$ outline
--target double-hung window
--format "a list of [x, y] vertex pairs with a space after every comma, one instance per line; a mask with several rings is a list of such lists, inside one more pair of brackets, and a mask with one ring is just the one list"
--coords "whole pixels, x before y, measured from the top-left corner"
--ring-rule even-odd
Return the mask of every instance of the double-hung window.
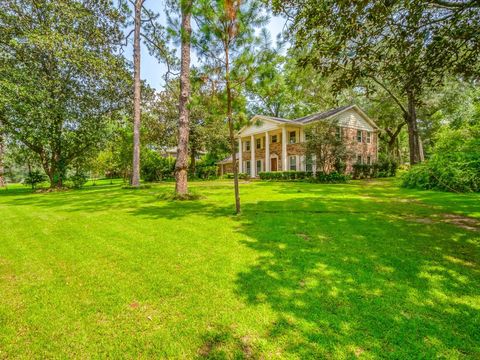
[[292, 144], [296, 143], [296, 131], [290, 131], [289, 134], [289, 143]]
[[362, 143], [363, 138], [362, 136], [362, 132], [361, 130], [357, 130], [357, 137], [356, 135], [357, 141], [358, 143]]
[[371, 132], [368, 131], [367, 134], [366, 141], [367, 143], [371, 143]]
[[262, 140], [263, 139], [259, 138], [257, 139], [256, 140], [256, 149], [261, 149], [262, 141]]
[[362, 155], [357, 155], [357, 164], [362, 164]]
[[250, 177], [251, 175], [251, 161], [247, 161], [245, 162], [246, 168], [246, 172]]
[[312, 172], [313, 170], [313, 159], [311, 155], [307, 156], [306, 155], [305, 162], [305, 170], [308, 172]]
[[250, 141], [246, 141], [245, 144], [245, 149], [246, 151], [250, 151], [250, 144], [251, 146]]
[[257, 176], [261, 171], [262, 173], [262, 160], [256, 160], [256, 172]]
[[271, 138], [271, 143], [277, 143], [278, 139], [278, 136], [276, 135], [272, 135]]
[[297, 170], [296, 157], [297, 156], [290, 156], [289, 159], [289, 170], [291, 171], [295, 171]]

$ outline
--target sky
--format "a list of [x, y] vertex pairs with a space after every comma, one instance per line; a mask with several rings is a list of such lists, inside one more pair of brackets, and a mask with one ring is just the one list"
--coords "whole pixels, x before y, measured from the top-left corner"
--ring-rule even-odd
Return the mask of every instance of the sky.
[[[158, 90], [162, 89], [164, 84], [163, 77], [166, 71], [166, 66], [163, 64], [158, 62], [158, 60], [149, 54], [147, 49], [144, 43], [142, 43], [141, 54], [141, 79], [146, 81], [150, 86]], [[285, 19], [275, 16], [271, 16], [269, 23], [265, 27], [271, 34], [273, 42], [275, 40], [278, 34], [282, 32], [285, 24]], [[155, 13], [159, 13], [161, 20], [165, 18], [163, 9], [164, 7], [162, 0], [146, 0], [144, 5]], [[133, 46], [132, 41], [130, 41], [127, 48], [124, 53], [124, 55], [129, 61], [133, 61]], [[194, 55], [191, 62], [195, 65]], [[132, 29], [127, 29], [127, 33]]]

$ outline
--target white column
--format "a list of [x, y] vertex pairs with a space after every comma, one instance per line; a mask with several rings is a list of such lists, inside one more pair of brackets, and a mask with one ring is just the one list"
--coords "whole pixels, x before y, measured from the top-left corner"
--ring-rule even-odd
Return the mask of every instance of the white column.
[[269, 131], [265, 132], [265, 162], [264, 171], [268, 172], [271, 171], [270, 168], [270, 153], [269, 144], [270, 140], [269, 137], [268, 132]]
[[[304, 171], [306, 170], [305, 165], [305, 155], [300, 155], [299, 158], [299, 163], [298, 170], [300, 171]], [[304, 130], [302, 126], [299, 130], [299, 141], [300, 143], [304, 143], [305, 139], [304, 138]]]
[[251, 160], [250, 164], [251, 172], [251, 177], [256, 177], [256, 167], [255, 154], [255, 150], [256, 146], [255, 139], [254, 135], [251, 135]]
[[287, 132], [285, 127], [283, 127], [282, 130], [282, 171], [287, 171]]
[[242, 145], [242, 141], [241, 137], [238, 138], [239, 144], [238, 148], [239, 150], [239, 154], [238, 158], [239, 166], [239, 173], [243, 173], [243, 169], [242, 152], [243, 154]]

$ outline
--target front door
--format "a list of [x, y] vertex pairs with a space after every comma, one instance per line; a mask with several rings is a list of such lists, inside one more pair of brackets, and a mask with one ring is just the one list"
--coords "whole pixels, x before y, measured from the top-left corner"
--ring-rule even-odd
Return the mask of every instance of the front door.
[[271, 158], [271, 168], [270, 166], [271, 171], [278, 171], [277, 164], [277, 160], [279, 159], [275, 158]]

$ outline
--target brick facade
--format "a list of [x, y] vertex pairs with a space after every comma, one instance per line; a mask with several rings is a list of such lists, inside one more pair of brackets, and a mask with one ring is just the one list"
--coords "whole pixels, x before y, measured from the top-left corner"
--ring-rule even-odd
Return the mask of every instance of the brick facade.
[[357, 162], [357, 156], [361, 155], [363, 163], [367, 163], [368, 158], [370, 155], [370, 163], [373, 163], [377, 161], [377, 150], [378, 136], [377, 132], [370, 132], [371, 135], [369, 144], [367, 141], [367, 131], [361, 130], [362, 136], [362, 142], [358, 142], [357, 137], [357, 129], [349, 128], [342, 128], [342, 135], [344, 139], [347, 144], [347, 148], [352, 152], [352, 157], [347, 163], [347, 172], [352, 172], [352, 165]]
[[[347, 145], [347, 147], [351, 153], [351, 157], [347, 162], [347, 172], [351, 172], [353, 164], [357, 163], [357, 157], [361, 155], [363, 164], [368, 162], [368, 157], [370, 157], [370, 163], [373, 163], [377, 161], [377, 148], [378, 136], [377, 132], [370, 132], [370, 142], [367, 142], [367, 131], [361, 129], [362, 141], [358, 143], [357, 136], [358, 129], [350, 128], [342, 128], [342, 136]], [[275, 154], [277, 158], [277, 171], [282, 171], [283, 164], [282, 157], [282, 145], [281, 141], [276, 143], [271, 143], [269, 147], [270, 151], [270, 157]], [[305, 155], [305, 148], [304, 143], [296, 143], [292, 144], [287, 144], [287, 157], [293, 156], [302, 157]], [[260, 149], [255, 149], [255, 160], [261, 160], [265, 163], [265, 148]], [[242, 152], [242, 161], [251, 161], [251, 150]], [[303, 163], [299, 163], [298, 168], [303, 170]], [[233, 169], [230, 165], [229, 170]]]
[[[246, 162], [250, 161], [250, 169], [257, 175], [257, 160], [262, 160], [261, 172], [272, 168], [271, 163], [276, 161], [276, 170], [281, 171], [291, 169], [302, 171], [306, 170], [304, 134], [305, 128], [314, 121], [328, 119], [334, 116], [340, 127], [342, 137], [350, 154], [347, 164], [346, 172], [352, 172], [354, 163], [359, 162], [372, 164], [378, 161], [378, 128], [372, 120], [356, 105], [350, 105], [292, 120], [258, 115], [253, 118], [251, 124], [241, 129], [237, 140], [242, 142], [241, 165], [242, 171], [246, 172], [247, 166]], [[219, 163], [221, 173], [229, 172], [233, 170], [232, 164], [226, 159]], [[266, 141], [269, 141], [269, 159], [265, 159], [266, 151]], [[286, 159], [282, 155], [282, 149], [286, 149]], [[251, 160], [252, 147], [256, 158]], [[262, 147], [257, 150], [256, 145], [261, 143]], [[282, 144], [283, 139], [287, 141], [287, 145]], [[251, 148], [246, 150], [247, 143]], [[270, 142], [275, 139], [275, 143]], [[294, 141], [293, 145], [289, 141]]]

